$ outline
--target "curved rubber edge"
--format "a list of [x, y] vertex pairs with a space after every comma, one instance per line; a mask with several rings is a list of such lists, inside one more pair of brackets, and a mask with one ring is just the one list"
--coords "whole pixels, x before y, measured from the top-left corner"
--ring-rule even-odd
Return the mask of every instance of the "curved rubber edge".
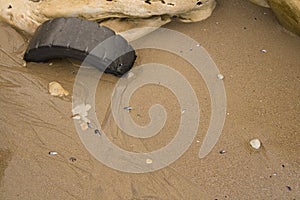
[[[95, 22], [72, 17], [70, 18], [57, 18], [44, 22], [37, 30], [32, 38], [24, 55], [24, 60], [31, 62], [46, 62], [52, 59], [61, 58], [72, 58], [83, 62], [84, 60], [89, 64], [104, 72], [120, 76], [129, 71], [134, 63], [136, 56], [134, 50], [123, 37], [117, 35], [110, 29], [104, 26], [100, 26]], [[105, 45], [98, 45], [105, 41]], [[87, 55], [90, 58], [86, 59]], [[96, 51], [92, 51], [95, 49], [96, 47]]]

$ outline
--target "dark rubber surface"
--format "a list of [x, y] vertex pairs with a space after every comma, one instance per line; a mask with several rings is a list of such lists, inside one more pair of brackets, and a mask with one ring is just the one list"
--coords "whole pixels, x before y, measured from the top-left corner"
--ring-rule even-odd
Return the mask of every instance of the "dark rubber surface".
[[134, 50], [123, 37], [117, 35], [110, 29], [104, 26], [100, 26], [95, 22], [90, 21], [77, 18], [55, 18], [55, 19], [44, 22], [37, 30], [31, 40], [24, 56], [24, 60], [31, 62], [45, 62], [52, 59], [59, 58], [63, 58], [67, 57], [76, 59], [92, 65], [101, 70], [115, 75], [120, 76], [129, 71], [134, 63], [136, 56]]

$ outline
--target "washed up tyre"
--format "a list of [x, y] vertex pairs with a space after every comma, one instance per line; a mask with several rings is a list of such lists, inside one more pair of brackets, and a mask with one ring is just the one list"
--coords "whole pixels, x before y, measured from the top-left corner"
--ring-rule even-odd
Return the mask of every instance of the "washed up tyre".
[[99, 26], [96, 22], [75, 18], [54, 18], [56, 19], [49, 20], [43, 23], [37, 30], [32, 38], [24, 55], [24, 60], [31, 62], [46, 62], [52, 59], [61, 58], [71, 58], [86, 62], [104, 72], [120, 76], [129, 71], [134, 63], [136, 56], [134, 50], [122, 36], [116, 35], [114, 31], [104, 26]]

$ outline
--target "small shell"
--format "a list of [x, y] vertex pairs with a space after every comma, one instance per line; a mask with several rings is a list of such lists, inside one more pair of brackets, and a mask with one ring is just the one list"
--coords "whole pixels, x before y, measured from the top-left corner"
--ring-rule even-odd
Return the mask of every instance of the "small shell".
[[73, 119], [80, 120], [81, 118], [82, 117], [78, 114], [76, 114], [72, 116]]
[[261, 53], [267, 53], [267, 50], [263, 49], [259, 51], [263, 52]]
[[224, 79], [224, 75], [220, 74], [218, 74], [217, 77], [219, 80], [223, 80]]
[[52, 156], [59, 154], [55, 151], [51, 151], [50, 150], [49, 155], [53, 155]]
[[81, 130], [85, 131], [86, 130], [89, 128], [87, 123], [85, 122], [84, 122], [80, 124]]
[[153, 163], [152, 159], [148, 159], [150, 158], [146, 159], [146, 163], [148, 164], [152, 164]]
[[259, 139], [255, 138], [256, 139], [252, 139], [250, 142], [250, 146], [255, 149], [257, 150], [261, 147], [261, 143]]
[[49, 93], [53, 96], [58, 96], [60, 97], [69, 95], [69, 92], [62, 87], [59, 83], [54, 81], [55, 82], [50, 82], [49, 85]]

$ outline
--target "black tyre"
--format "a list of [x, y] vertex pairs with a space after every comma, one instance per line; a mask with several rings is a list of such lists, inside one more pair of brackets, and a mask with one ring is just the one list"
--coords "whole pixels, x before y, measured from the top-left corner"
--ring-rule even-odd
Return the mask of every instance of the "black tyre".
[[134, 50], [123, 37], [116, 35], [114, 31], [104, 26], [100, 26], [95, 22], [90, 21], [77, 18], [56, 18], [45, 22], [38, 28], [31, 40], [24, 56], [24, 60], [31, 62], [45, 62], [57, 58], [71, 58], [86, 62], [87, 63], [94, 66], [100, 70], [109, 73], [120, 76], [129, 71], [134, 63], [136, 56]]

